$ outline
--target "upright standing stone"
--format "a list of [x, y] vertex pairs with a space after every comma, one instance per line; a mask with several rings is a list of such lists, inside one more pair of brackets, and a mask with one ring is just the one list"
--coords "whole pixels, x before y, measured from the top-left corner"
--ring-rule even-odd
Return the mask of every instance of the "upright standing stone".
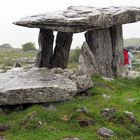
[[99, 72], [102, 76], [111, 77], [113, 77], [112, 64], [113, 57], [112, 56], [112, 48], [111, 37], [109, 29], [100, 29], [96, 30], [88, 31], [89, 32], [85, 33], [86, 41], [89, 47], [95, 58], [96, 62], [97, 65], [98, 63], [98, 68]]
[[36, 61], [36, 66], [40, 68], [41, 67], [46, 67], [50, 68], [50, 60], [52, 56], [53, 50], [53, 39], [54, 41], [53, 31], [46, 29], [40, 29], [39, 38], [38, 37], [39, 46], [39, 50]]
[[69, 56], [70, 48], [71, 46], [73, 33], [70, 33], [58, 32], [56, 40], [56, 45], [53, 56], [51, 59], [51, 68], [55, 67], [59, 67], [64, 69], [67, 68], [68, 64]]
[[93, 54], [89, 48], [88, 44], [85, 42], [82, 44], [81, 51], [81, 55], [79, 57], [79, 64], [77, 68], [77, 75], [87, 75], [91, 77], [91, 76], [95, 74], [99, 74], [98, 68], [98, 64], [96, 62], [95, 58]]
[[123, 40], [122, 25], [115, 25], [117, 26], [113, 25], [115, 26], [110, 27], [110, 30], [112, 42], [112, 54], [113, 56], [112, 69], [115, 77], [122, 76], [123, 70], [123, 49], [124, 47]]

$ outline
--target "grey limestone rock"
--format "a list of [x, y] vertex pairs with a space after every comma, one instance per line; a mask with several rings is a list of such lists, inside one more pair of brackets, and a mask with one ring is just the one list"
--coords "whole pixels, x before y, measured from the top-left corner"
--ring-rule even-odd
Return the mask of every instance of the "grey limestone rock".
[[113, 137], [114, 136], [114, 132], [110, 129], [103, 127], [104, 128], [99, 128], [98, 131], [99, 134], [104, 137]]
[[0, 135], [0, 140], [6, 140], [6, 138], [5, 137], [1, 137]]
[[104, 28], [108, 28], [114, 25], [119, 25], [129, 23], [136, 22], [140, 20], [140, 8], [138, 7], [128, 7], [130, 6], [124, 7], [117, 7], [113, 6], [109, 7], [97, 8], [89, 6], [71, 6], [66, 9], [67, 10], [62, 11], [50, 12], [42, 14], [30, 16], [23, 18], [13, 23], [17, 25], [24, 26], [34, 28], [41, 28], [53, 30], [63, 32], [81, 32], [95, 29]]
[[72, 99], [72, 97], [76, 94], [77, 90], [77, 88], [75, 82], [74, 82], [68, 78], [60, 74], [51, 73], [48, 69], [44, 68], [33, 68], [27, 71], [22, 68], [15, 68], [5, 73], [1, 73], [0, 76], [0, 105], [9, 104], [9, 105], [27, 103], [37, 103], [55, 101], [59, 101]]
[[91, 77], [90, 77], [86, 75], [77, 75], [79, 76], [75, 75], [73, 75], [70, 77], [76, 84], [78, 89], [87, 89], [93, 86], [93, 81], [92, 83]]
[[95, 124], [95, 121], [93, 119], [89, 118], [86, 118], [81, 120], [80, 119], [79, 123], [81, 127], [84, 127]]
[[53, 54], [53, 44], [54, 38], [53, 31], [49, 30], [41, 29], [39, 33], [38, 41], [39, 45], [39, 49], [36, 60], [36, 64], [34, 64], [38, 67], [45, 67], [50, 68], [50, 61]]
[[101, 112], [102, 116], [106, 118], [109, 117], [110, 117], [117, 111], [113, 108], [104, 108], [106, 109], [102, 109]]
[[51, 104], [47, 106], [43, 106], [44, 109], [50, 111], [57, 111], [57, 108], [52, 104]]
[[85, 107], [81, 107], [77, 109], [76, 112], [87, 114], [89, 113], [88, 109]]
[[67, 68], [68, 64], [69, 56], [70, 49], [72, 41], [72, 38], [73, 34], [71, 33], [59, 32], [57, 33], [56, 44], [53, 55], [51, 59], [51, 63], [50, 67], [52, 68], [57, 67], [63, 68], [63, 69]]
[[103, 94], [102, 93], [102, 97], [106, 100], [109, 100], [111, 97], [111, 95]]
[[139, 99], [137, 98], [129, 98], [126, 100], [130, 103], [134, 103], [133, 102]]
[[123, 112], [128, 116], [132, 123], [135, 123], [136, 121], [136, 119], [132, 112], [126, 111]]
[[93, 74], [99, 74], [98, 70], [98, 66], [94, 56], [90, 49], [89, 48], [87, 43], [85, 41], [82, 45], [81, 50], [81, 54], [79, 58], [79, 64], [77, 70], [77, 74], [82, 75], [86, 75], [91, 77]]

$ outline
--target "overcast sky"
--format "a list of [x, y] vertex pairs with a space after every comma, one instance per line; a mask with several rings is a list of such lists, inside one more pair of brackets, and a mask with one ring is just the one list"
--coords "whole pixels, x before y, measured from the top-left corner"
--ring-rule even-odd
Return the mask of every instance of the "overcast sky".
[[[37, 44], [38, 36], [38, 29], [35, 29], [17, 26], [11, 23], [23, 17], [28, 16], [35, 14], [44, 13], [50, 11], [56, 11], [65, 9], [69, 6], [76, 5], [86, 5], [96, 7], [118, 6], [136, 6], [140, 7], [140, 0], [0, 0], [0, 28], [0, 45], [4, 43], [8, 43], [12, 45], [12, 47], [21, 47], [21, 45], [27, 42], [32, 41], [30, 42], [35, 42], [37, 47], [38, 47], [38, 42]], [[135, 37], [140, 38], [140, 22], [139, 22], [123, 26], [123, 32], [124, 38], [133, 38]], [[81, 45], [84, 39], [83, 34], [77, 34], [75, 35], [74, 35], [72, 47], [79, 46]]]

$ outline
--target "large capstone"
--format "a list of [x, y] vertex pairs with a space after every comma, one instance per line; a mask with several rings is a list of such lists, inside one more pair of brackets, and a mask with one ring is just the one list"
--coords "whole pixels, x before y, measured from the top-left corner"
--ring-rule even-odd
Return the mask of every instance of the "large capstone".
[[118, 25], [130, 23], [139, 21], [140, 19], [140, 8], [136, 7], [115, 7], [111, 6], [111, 7], [98, 8], [86, 6], [71, 6], [66, 9], [67, 10], [62, 11], [50, 12], [42, 14], [30, 16], [23, 18], [13, 23], [17, 25], [24, 26], [34, 28], [40, 28], [49, 29], [62, 32], [74, 32], [72, 33], [80, 32], [97, 29], [102, 28], [108, 28], [114, 25]]
[[34, 68], [30, 70], [26, 71], [21, 68], [15, 68], [5, 73], [1, 73], [0, 76], [0, 105], [4, 105], [7, 104], [12, 105], [16, 104], [29, 103], [39, 103], [46, 102], [59, 101], [70, 100], [76, 94], [77, 90], [76, 84], [65, 75], [66, 71], [62, 71], [62, 74], [56, 72], [56, 70], [48, 70], [45, 68]]

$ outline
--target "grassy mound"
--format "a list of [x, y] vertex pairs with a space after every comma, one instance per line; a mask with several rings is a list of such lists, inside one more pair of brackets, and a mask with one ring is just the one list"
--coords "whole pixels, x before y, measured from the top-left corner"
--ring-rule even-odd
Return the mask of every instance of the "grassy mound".
[[[133, 80], [123, 79], [119, 79], [111, 81], [106, 81], [101, 78], [95, 75], [92, 80], [96, 83], [94, 87], [89, 91], [91, 95], [90, 97], [84, 96], [79, 96], [70, 101], [59, 103], [55, 103], [54, 106], [58, 109], [48, 109], [40, 105], [36, 105], [29, 108], [23, 111], [18, 112], [14, 112], [7, 114], [1, 111], [0, 118], [0, 126], [9, 126], [5, 129], [0, 131], [0, 135], [6, 137], [7, 140], [60, 140], [66, 137], [76, 137], [80, 138], [84, 140], [100, 140], [104, 138], [98, 134], [97, 130], [101, 127], [105, 127], [110, 129], [114, 131], [115, 136], [109, 139], [116, 140], [126, 139], [131, 140], [139, 140], [140, 138], [140, 93], [140, 77]], [[117, 111], [109, 117], [102, 117], [101, 110], [105, 108], [113, 108]], [[134, 124], [131, 120], [130, 117], [125, 114], [124, 111], [132, 112], [136, 120]], [[104, 98], [103, 95], [106, 95], [110, 98]], [[134, 99], [131, 103], [129, 99]]]

